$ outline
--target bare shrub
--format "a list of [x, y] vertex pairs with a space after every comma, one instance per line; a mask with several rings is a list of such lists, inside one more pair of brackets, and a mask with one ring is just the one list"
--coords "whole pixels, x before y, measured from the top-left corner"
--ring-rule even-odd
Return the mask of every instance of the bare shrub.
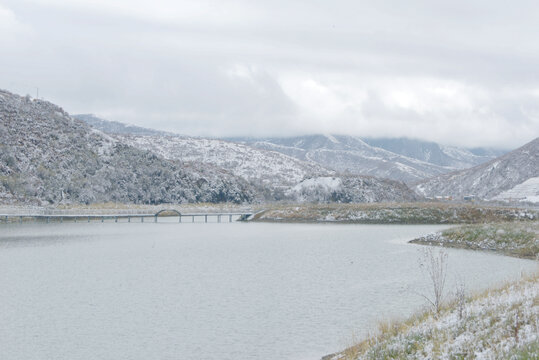
[[435, 251], [430, 247], [423, 250], [423, 253], [419, 261], [420, 268], [428, 275], [431, 288], [431, 293], [428, 295], [420, 294], [428, 301], [437, 316], [440, 312], [444, 298], [444, 290], [446, 282], [448, 259], [448, 254], [443, 250]]
[[464, 316], [464, 312], [466, 300], [466, 290], [465, 283], [463, 279], [459, 277], [457, 280], [455, 287], [455, 296], [456, 304], [458, 315], [459, 320], [462, 320]]

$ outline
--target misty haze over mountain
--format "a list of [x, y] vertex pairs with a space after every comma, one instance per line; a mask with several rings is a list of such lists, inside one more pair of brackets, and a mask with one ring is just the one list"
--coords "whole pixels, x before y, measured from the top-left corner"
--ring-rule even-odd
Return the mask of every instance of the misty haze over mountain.
[[483, 147], [513, 149], [536, 138], [539, 126], [539, 87], [535, 54], [539, 51], [535, 26], [539, 21], [539, 4], [533, 1], [520, 1], [517, 7], [504, 1], [472, 2], [460, 0], [445, 4], [434, 2], [357, 1], [345, 0], [335, 2], [231, 1], [202, 0], [194, 2], [163, 0], [153, 2], [120, 0], [111, 2], [102, 0], [51, 1], [37, 0], [4, 0], [0, 6], [0, 69], [1, 87], [16, 93], [42, 97], [65, 108], [70, 113], [94, 113], [104, 118], [192, 136], [215, 137], [247, 136], [260, 138], [326, 134], [381, 138], [411, 138], [467, 148]]

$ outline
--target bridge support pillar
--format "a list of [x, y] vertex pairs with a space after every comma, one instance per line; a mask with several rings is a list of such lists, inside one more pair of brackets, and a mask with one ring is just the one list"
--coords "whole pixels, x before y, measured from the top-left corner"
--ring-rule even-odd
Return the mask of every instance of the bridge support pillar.
[[129, 215], [128, 217], [128, 223], [132, 222], [131, 221], [131, 217]]
[[154, 218], [154, 222], [157, 223], [157, 215], [155, 215]]
[[19, 223], [23, 224], [22, 223], [22, 218], [24, 217], [20, 216], [19, 219]]
[[179, 223], [183, 222], [182, 221], [182, 217], [180, 214], [179, 219]]
[[205, 223], [209, 222], [208, 221], [208, 217], [209, 216], [205, 215]]

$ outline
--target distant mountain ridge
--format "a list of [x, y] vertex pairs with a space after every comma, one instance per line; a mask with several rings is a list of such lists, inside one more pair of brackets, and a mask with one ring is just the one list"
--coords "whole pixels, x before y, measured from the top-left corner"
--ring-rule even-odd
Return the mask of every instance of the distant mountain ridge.
[[[249, 182], [265, 200], [324, 201], [350, 201], [354, 202], [377, 201], [384, 198], [388, 201], [412, 201], [420, 198], [407, 187], [389, 180], [354, 174], [342, 175], [337, 171], [329, 169], [318, 163], [305, 158], [291, 156], [282, 152], [254, 147], [249, 144], [225, 140], [192, 137], [169, 134], [144, 135], [140, 133], [145, 129], [135, 129], [134, 133], [129, 133], [130, 128], [123, 128], [121, 132], [116, 131], [117, 125], [109, 126], [109, 120], [97, 119], [91, 120], [119, 141], [134, 147], [153, 152], [168, 160], [177, 160], [225, 169]], [[339, 184], [335, 189], [322, 186], [327, 177], [333, 177], [334, 183]], [[304, 187], [299, 191], [297, 185], [310, 183], [318, 185]], [[379, 194], [387, 190], [387, 194]]]
[[478, 148], [470, 149], [441, 145], [433, 142], [404, 138], [361, 138], [367, 143], [372, 146], [378, 147], [395, 153], [440, 166], [458, 169], [468, 168], [489, 161], [508, 152], [507, 151], [487, 148]]
[[356, 136], [334, 135], [310, 135], [304, 136], [281, 138], [238, 138], [234, 139], [255, 147], [268, 150], [278, 151], [300, 159], [315, 162], [327, 168], [340, 172], [373, 176], [400, 181], [410, 184], [424, 180], [431, 177], [458, 169], [470, 167], [496, 157], [492, 155], [476, 156], [469, 150], [452, 147], [445, 147], [434, 143], [405, 139], [364, 139]]
[[519, 188], [514, 191], [509, 191], [520, 185], [527, 182], [520, 192], [524, 191], [531, 197], [539, 195], [539, 181], [529, 180], [539, 177], [539, 137], [527, 144], [502, 156], [472, 168], [441, 175], [420, 183], [415, 187], [416, 191], [425, 196], [451, 196], [457, 198], [470, 195], [485, 199], [491, 199], [496, 198], [502, 200], [504, 196], [518, 198]]
[[[505, 151], [479, 148], [473, 150], [441, 145], [431, 142], [402, 138], [393, 139], [385, 138], [362, 138], [354, 136], [332, 135], [308, 135], [286, 138], [225, 138], [228, 149], [234, 143], [239, 143], [262, 150], [281, 153], [312, 165], [316, 164], [325, 169], [319, 173], [332, 172], [354, 175], [374, 176], [413, 184], [438, 175], [460, 169], [472, 167], [492, 159]], [[168, 147], [170, 148], [170, 138], [174, 138], [176, 153], [181, 142], [191, 141], [194, 146], [195, 141], [218, 144], [219, 139], [208, 139], [188, 137], [124, 124], [101, 119], [91, 115], [76, 115], [74, 116], [85, 121], [90, 125], [110, 134], [129, 137], [129, 135], [138, 136], [170, 137]], [[250, 171], [256, 173], [252, 166]], [[184, 155], [187, 149], [183, 147]], [[191, 155], [191, 160], [197, 157]], [[157, 151], [155, 145], [152, 150]], [[214, 159], [221, 163], [220, 159]]]

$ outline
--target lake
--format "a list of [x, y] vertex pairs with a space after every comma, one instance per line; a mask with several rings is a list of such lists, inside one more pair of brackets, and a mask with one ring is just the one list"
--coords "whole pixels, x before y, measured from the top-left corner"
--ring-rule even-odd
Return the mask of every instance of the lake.
[[[418, 265], [422, 246], [407, 244], [407, 240], [444, 228], [440, 226], [232, 223], [95, 223], [0, 225], [0, 359], [235, 359], [316, 359], [350, 345], [354, 337], [364, 336], [381, 320], [406, 317], [426, 305], [419, 293], [428, 294], [428, 282]], [[468, 289], [481, 289], [536, 269], [536, 262], [481, 252], [447, 249], [449, 255], [448, 292], [454, 291], [456, 278], [463, 278]]]

